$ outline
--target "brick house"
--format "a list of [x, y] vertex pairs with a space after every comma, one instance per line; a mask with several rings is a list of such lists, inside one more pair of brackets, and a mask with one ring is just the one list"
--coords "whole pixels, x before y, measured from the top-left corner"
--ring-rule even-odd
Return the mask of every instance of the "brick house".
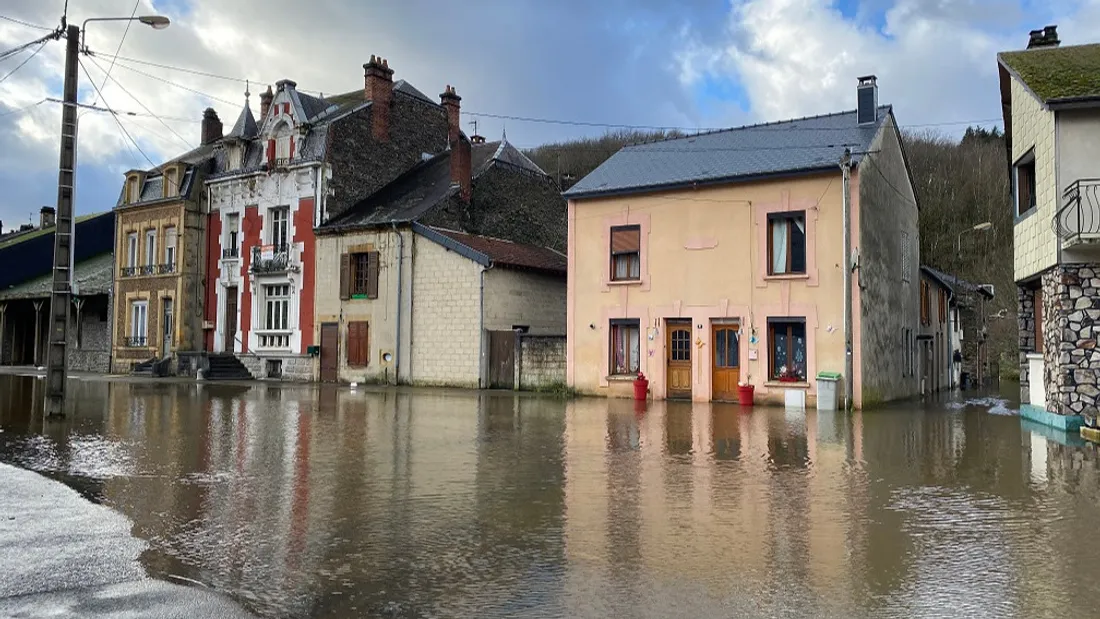
[[136, 368], [153, 368], [153, 361], [166, 361], [165, 367], [178, 366], [180, 357], [203, 350], [202, 326], [205, 271], [203, 256], [206, 225], [204, 179], [212, 159], [213, 143], [222, 137], [222, 125], [214, 110], [209, 108], [203, 113], [201, 146], [152, 170], [132, 170], [127, 172], [115, 211], [116, 215], [114, 286], [114, 328], [111, 348], [112, 372], [128, 372]]
[[1100, 44], [1061, 46], [1055, 25], [1031, 32], [1027, 49], [997, 54], [1014, 213], [1014, 274], [1017, 286], [1020, 351], [1022, 416], [1060, 428], [1075, 429], [1085, 415], [1094, 416], [1100, 404], [1100, 352], [1096, 347], [1100, 336], [1100, 220], [1100, 162], [1095, 145], [1100, 143]]
[[315, 343], [314, 290], [331, 288], [338, 273], [316, 271], [314, 228], [340, 215], [364, 196], [375, 192], [421, 160], [424, 153], [437, 153], [446, 147], [447, 123], [442, 107], [402, 80], [395, 83], [387, 61], [373, 56], [365, 66], [364, 88], [333, 96], [315, 97], [298, 90], [295, 82], [284, 79], [261, 95], [260, 118], [256, 121], [247, 102], [231, 132], [216, 144], [214, 170], [206, 184], [210, 197], [207, 256], [206, 345], [211, 352], [235, 354], [254, 375], [310, 380], [315, 377], [315, 364], [308, 354]]
[[494, 385], [489, 373], [491, 332], [508, 332], [514, 341], [514, 328], [534, 334], [565, 334], [565, 204], [549, 176], [506, 140], [488, 143], [478, 136], [469, 139], [459, 130], [460, 98], [450, 87], [440, 97], [448, 116], [448, 150], [419, 162], [398, 178], [318, 228], [317, 272], [339, 273], [339, 280], [317, 287], [315, 340], [321, 344], [318, 371], [320, 380], [391, 382], [476, 387]]

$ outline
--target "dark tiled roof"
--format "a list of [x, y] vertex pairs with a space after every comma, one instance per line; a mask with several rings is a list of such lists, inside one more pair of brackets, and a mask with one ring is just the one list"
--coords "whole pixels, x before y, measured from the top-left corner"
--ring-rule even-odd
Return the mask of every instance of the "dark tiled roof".
[[301, 92], [297, 92], [299, 102], [301, 103], [302, 112], [307, 119], [313, 119], [322, 112], [329, 108], [333, 104], [325, 100], [311, 96]]
[[1100, 97], [1100, 44], [1061, 47], [1045, 47], [1013, 52], [1003, 52], [998, 55], [1000, 62], [1010, 70], [1038, 97], [1045, 102], [1055, 102], [1061, 100], [1083, 99]]
[[921, 270], [933, 278], [939, 281], [940, 284], [959, 294], [979, 292], [991, 298], [993, 297], [992, 287], [989, 285], [981, 285], [970, 282], [928, 266], [922, 264]]
[[567, 260], [565, 255], [548, 248], [516, 243], [511, 241], [439, 228], [428, 228], [446, 237], [489, 258], [493, 265], [537, 270], [563, 274], [567, 271]]
[[[113, 281], [113, 273], [114, 265], [113, 254], [106, 253], [79, 262], [75, 265], [74, 274], [74, 286], [79, 296], [102, 295], [108, 294]], [[0, 300], [12, 299], [45, 298], [50, 297], [52, 288], [52, 274], [47, 274], [11, 287], [0, 292]]]
[[879, 106], [877, 123], [861, 126], [857, 124], [855, 111], [742, 127], [673, 139], [626, 146], [564, 193], [568, 197], [580, 197], [614, 193], [637, 192], [664, 188], [820, 170], [839, 169], [839, 161], [846, 147], [853, 151], [853, 162], [858, 163], [887, 117], [892, 113], [892, 106]]
[[432, 104], [438, 105], [438, 102], [434, 101], [429, 97], [404, 80], [402, 79], [395, 82], [393, 87], [395, 91], [404, 93]]
[[246, 103], [238, 118], [230, 132], [225, 138], [248, 139], [253, 139], [258, 133], [258, 126], [251, 110], [250, 106]]
[[[451, 151], [445, 151], [415, 166], [392, 182], [354, 206], [346, 213], [321, 226], [321, 229], [337, 229], [347, 227], [365, 227], [415, 221], [457, 190], [451, 185], [450, 162]], [[471, 163], [472, 177], [476, 178], [496, 162], [521, 168], [532, 173], [544, 174], [538, 167], [507, 142], [492, 142], [471, 145]]]
[[[195, 180], [195, 168], [205, 166], [214, 156], [215, 144], [205, 144], [195, 148], [148, 171], [140, 192], [140, 196], [138, 204], [165, 199], [163, 192], [163, 176], [160, 171], [163, 167], [176, 162], [184, 163], [188, 166], [181, 180], [178, 195], [185, 199], [191, 197], [192, 191], [196, 186]], [[125, 187], [125, 184], [120, 190], [116, 206], [122, 206]], [[170, 199], [178, 199], [174, 197]]]

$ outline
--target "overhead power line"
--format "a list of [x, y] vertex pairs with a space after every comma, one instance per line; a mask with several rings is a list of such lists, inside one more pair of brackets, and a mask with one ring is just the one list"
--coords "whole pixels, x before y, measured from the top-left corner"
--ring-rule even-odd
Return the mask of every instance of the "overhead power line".
[[[187, 148], [191, 148], [191, 143], [184, 138], [127, 89], [119, 81], [113, 77], [98, 64], [93, 57], [89, 57], [89, 60], [101, 71], [105, 73], [106, 77], [105, 82], [108, 79], [120, 88], [148, 113], [162, 124], [165, 128], [179, 139]], [[102, 92], [98, 88], [96, 92]]]
[[37, 44], [43, 43], [61, 38], [61, 34], [59, 30], [51, 33], [50, 34], [3, 52], [0, 52], [0, 60], [3, 60], [16, 54]]
[[31, 109], [42, 104], [47, 101], [47, 99], [43, 99], [34, 103], [27, 105], [23, 107], [14, 109], [1, 113], [0, 112], [0, 117], [4, 117], [9, 116], [23, 112]]
[[[128, 34], [130, 28], [132, 24], [141, 0], [136, 0], [129, 21], [127, 21], [126, 26], [115, 52], [116, 56], [120, 52]], [[106, 73], [106, 75], [101, 85], [101, 89], [106, 87], [107, 80], [110, 76], [115, 64], [115, 60], [113, 57]], [[67, 0], [66, 1], [66, 13], [67, 11]]]
[[12, 75], [18, 71], [38, 54], [45, 46], [47, 42], [42, 42], [34, 52], [9, 72], [2, 77], [0, 77], [0, 83], [2, 83], [8, 79]]
[[[154, 114], [133, 112], [116, 109], [109, 109], [98, 105], [90, 104], [76, 103], [75, 106], [79, 108], [102, 112], [115, 114], [121, 116], [143, 118], [151, 118], [155, 116]], [[160, 115], [159, 118], [178, 122], [201, 123], [201, 119], [186, 118]], [[56, 98], [50, 97], [39, 102], [41, 103], [46, 101], [54, 103], [64, 104], [64, 100]]]
[[0, 15], [0, 19], [35, 29], [47, 30], [51, 31], [55, 29], [50, 27], [49, 27], [31, 23], [26, 21], [2, 15]]
[[[157, 167], [121, 122], [116, 114], [112, 111], [111, 116], [125, 136], [133, 145], [149, 164], [152, 168]], [[97, 93], [98, 97], [103, 103], [104, 107], [111, 111], [111, 107], [94, 80], [91, 76], [85, 64], [80, 60], [79, 65]]]
[[116, 66], [175, 87], [207, 98], [211, 100], [220, 102], [232, 106], [240, 105], [240, 102], [234, 103], [221, 98], [172, 81], [129, 66], [124, 63], [119, 63]]

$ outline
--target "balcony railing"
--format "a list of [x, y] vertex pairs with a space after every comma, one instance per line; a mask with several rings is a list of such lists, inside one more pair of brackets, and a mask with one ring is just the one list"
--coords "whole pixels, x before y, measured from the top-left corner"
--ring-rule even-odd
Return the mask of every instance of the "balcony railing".
[[222, 259], [235, 259], [239, 257], [239, 249], [236, 245], [232, 247], [224, 248], [222, 251]]
[[147, 346], [147, 337], [143, 336], [124, 337], [124, 346], [132, 348], [145, 347]]
[[285, 244], [278, 245], [256, 246], [252, 248], [252, 255], [250, 271], [254, 273], [280, 273], [295, 270], [291, 264], [289, 246]]
[[1080, 242], [1100, 242], [1100, 179], [1080, 179], [1071, 184], [1064, 192], [1062, 198], [1063, 204], [1056, 214], [1052, 223], [1055, 232], [1064, 244], [1072, 244]]
[[258, 349], [277, 349], [284, 350], [290, 348], [291, 330], [256, 330]]
[[140, 267], [140, 270], [139, 274], [145, 276], [151, 276], [157, 274], [157, 265], [148, 264]]
[[120, 273], [121, 277], [132, 277], [137, 275], [139, 271], [140, 267], [132, 266], [129, 266], [120, 268]]
[[167, 263], [158, 265], [157, 270], [158, 274], [163, 275], [168, 274], [172, 274], [176, 272], [176, 267], [175, 263]]

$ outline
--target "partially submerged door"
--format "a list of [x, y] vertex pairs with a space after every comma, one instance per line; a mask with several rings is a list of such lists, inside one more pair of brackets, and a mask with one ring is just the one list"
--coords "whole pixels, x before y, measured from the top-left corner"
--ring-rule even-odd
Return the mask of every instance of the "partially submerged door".
[[667, 334], [666, 350], [667, 364], [667, 397], [671, 399], [690, 399], [692, 394], [691, 359], [691, 322], [677, 321], [668, 321], [666, 330]]
[[512, 389], [514, 385], [515, 350], [516, 335], [514, 331], [489, 331], [489, 387], [496, 389]]
[[238, 288], [234, 286], [226, 288], [226, 297], [224, 321], [225, 326], [223, 347], [223, 351], [232, 354], [235, 350], [234, 342], [236, 337], [237, 327], [237, 314]]
[[336, 382], [338, 378], [339, 340], [339, 327], [337, 323], [322, 323], [320, 334], [320, 377], [322, 382]]
[[712, 361], [712, 400], [733, 402], [738, 400], [739, 366], [739, 326], [735, 324], [715, 324], [712, 328], [712, 338], [714, 354]]

